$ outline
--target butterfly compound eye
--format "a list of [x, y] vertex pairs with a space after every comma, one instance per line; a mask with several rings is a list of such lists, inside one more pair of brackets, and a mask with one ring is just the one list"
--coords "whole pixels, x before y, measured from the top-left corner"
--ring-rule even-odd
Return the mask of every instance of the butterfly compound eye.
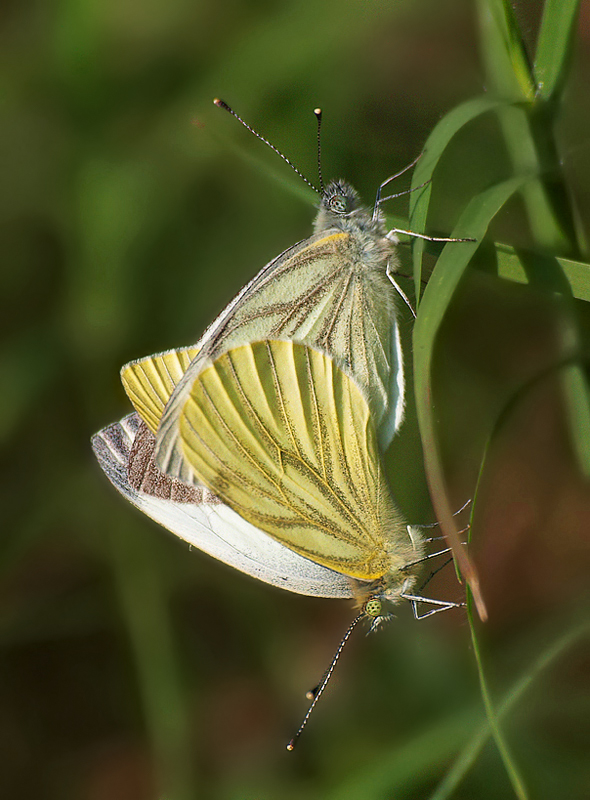
[[333, 195], [329, 200], [329, 206], [330, 210], [336, 213], [345, 213], [348, 207], [347, 198], [342, 195]]
[[365, 605], [363, 610], [368, 617], [376, 618], [380, 616], [382, 612], [382, 604], [380, 600], [376, 599], [370, 599]]

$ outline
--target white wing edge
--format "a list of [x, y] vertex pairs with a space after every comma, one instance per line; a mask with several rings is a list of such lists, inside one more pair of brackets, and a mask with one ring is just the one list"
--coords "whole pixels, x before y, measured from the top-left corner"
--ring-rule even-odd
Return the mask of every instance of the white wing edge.
[[387, 450], [403, 421], [405, 408], [405, 386], [403, 354], [399, 329], [397, 318], [394, 318], [391, 329], [391, 350], [392, 354], [391, 373], [389, 392], [390, 406], [388, 414], [382, 420], [378, 432], [378, 436], [380, 448], [383, 453]]
[[139, 422], [137, 414], [133, 413], [106, 427], [92, 437], [92, 446], [98, 462], [110, 481], [121, 494], [142, 512], [180, 538], [218, 560], [268, 584], [299, 594], [330, 598], [353, 598], [352, 581], [344, 575], [318, 564], [290, 550], [243, 519], [226, 505], [220, 503], [210, 504], [180, 503], [150, 496], [135, 490], [129, 485], [127, 477], [127, 463]]

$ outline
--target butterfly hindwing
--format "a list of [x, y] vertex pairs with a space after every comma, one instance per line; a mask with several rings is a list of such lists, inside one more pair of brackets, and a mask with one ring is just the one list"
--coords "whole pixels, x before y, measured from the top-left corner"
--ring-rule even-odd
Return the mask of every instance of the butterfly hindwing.
[[397, 529], [405, 530], [392, 500], [382, 467], [374, 427], [366, 400], [354, 382], [323, 353], [297, 343], [282, 341], [263, 341], [229, 350], [197, 376], [181, 414], [179, 429], [184, 455], [194, 475], [241, 516], [299, 554], [352, 577], [368, 581], [384, 574], [388, 564], [387, 543]]
[[175, 350], [171, 350], [131, 362], [121, 369], [121, 378], [125, 391], [140, 416], [155, 435], [166, 405], [174, 389], [199, 351], [198, 345]]

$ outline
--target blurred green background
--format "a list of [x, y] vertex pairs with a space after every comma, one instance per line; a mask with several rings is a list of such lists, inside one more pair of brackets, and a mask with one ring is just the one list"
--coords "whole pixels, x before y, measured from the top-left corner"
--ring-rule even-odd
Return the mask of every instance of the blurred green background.
[[[255, 582], [187, 548], [123, 502], [102, 475], [90, 452], [90, 434], [131, 410], [119, 382], [119, 366], [134, 358], [193, 342], [238, 289], [277, 253], [309, 234], [315, 199], [287, 167], [210, 101], [220, 95], [315, 180], [315, 105], [324, 108], [324, 176], [349, 179], [370, 203], [381, 180], [410, 163], [443, 113], [485, 89], [475, 8], [469, 0], [275, 2], [271, 0], [63, 2], [7, 3], [2, 13], [2, 342], [0, 347], [3, 535], [0, 541], [0, 794], [13, 800], [265, 799], [269, 798], [428, 798], [484, 719], [465, 614], [453, 612], [416, 624], [406, 609], [378, 635], [352, 642], [318, 711], [293, 755], [283, 749], [306, 709], [305, 691], [316, 683], [353, 614], [348, 604], [293, 596]], [[494, 442], [483, 482], [475, 546], [491, 620], [481, 632], [486, 668], [498, 703], [560, 636], [588, 620], [590, 490], [579, 476], [560, 414], [559, 393], [550, 381], [527, 394]], [[438, 371], [445, 401], [441, 422], [448, 481], [458, 508], [473, 492], [490, 419], [498, 413], [515, 376], [535, 369], [552, 340], [551, 298], [477, 273], [463, 287], [444, 335]], [[590, 647], [576, 640], [536, 678], [503, 723], [533, 798], [590, 798]], [[449, 232], [470, 195], [511, 174], [495, 119], [486, 115], [457, 136], [436, 173], [430, 219], [432, 232]], [[590, 214], [590, 3], [584, 2], [557, 134], [565, 171], [585, 232]], [[398, 501], [412, 523], [432, 520], [411, 401], [407, 425], [388, 456]], [[513, 796], [496, 750], [489, 742], [452, 797], [502, 798]], [[524, 213], [516, 200], [494, 221], [494, 238], [522, 247], [531, 244]], [[462, 591], [449, 568], [428, 587], [434, 597], [461, 599]], [[515, 8], [532, 47], [541, 4], [529, 0]], [[403, 336], [408, 345], [412, 321], [402, 311]], [[403, 219], [407, 197], [389, 208]]]

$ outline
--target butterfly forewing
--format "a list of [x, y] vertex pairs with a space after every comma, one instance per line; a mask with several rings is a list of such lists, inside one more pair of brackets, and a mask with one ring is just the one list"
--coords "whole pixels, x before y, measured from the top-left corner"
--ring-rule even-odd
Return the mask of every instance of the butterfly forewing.
[[368, 404], [356, 384], [323, 353], [300, 344], [284, 341], [265, 341], [234, 348], [217, 359], [196, 377], [180, 417], [179, 432], [184, 456], [196, 477], [246, 520], [296, 552], [334, 570], [365, 580], [381, 577], [388, 568], [387, 544], [396, 530], [405, 530], [394, 506], [380, 462], [376, 436]]

